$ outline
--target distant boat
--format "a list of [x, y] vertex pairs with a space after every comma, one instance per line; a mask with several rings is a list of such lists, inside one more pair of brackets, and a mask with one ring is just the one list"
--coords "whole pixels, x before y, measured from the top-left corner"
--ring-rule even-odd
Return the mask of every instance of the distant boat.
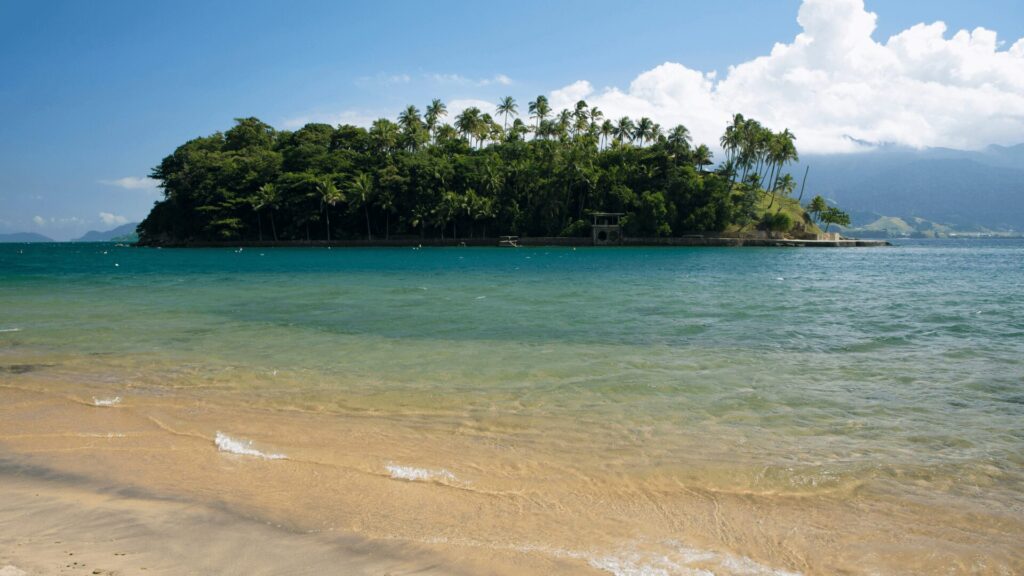
[[519, 246], [518, 242], [519, 236], [501, 236], [499, 240], [498, 247], [511, 247], [518, 248]]

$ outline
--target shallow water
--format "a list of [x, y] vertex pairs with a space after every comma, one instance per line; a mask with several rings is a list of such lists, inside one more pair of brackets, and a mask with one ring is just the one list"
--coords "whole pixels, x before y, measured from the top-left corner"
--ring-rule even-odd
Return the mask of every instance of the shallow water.
[[514, 553], [576, 562], [580, 568], [624, 574], [915, 573], [1013, 573], [1024, 568], [1024, 291], [1024, 241], [910, 241], [887, 249], [233, 249], [163, 250], [94, 245], [0, 245], [0, 383], [2, 447], [62, 469], [219, 503], [305, 531], [324, 530], [430, 545], [454, 556]]

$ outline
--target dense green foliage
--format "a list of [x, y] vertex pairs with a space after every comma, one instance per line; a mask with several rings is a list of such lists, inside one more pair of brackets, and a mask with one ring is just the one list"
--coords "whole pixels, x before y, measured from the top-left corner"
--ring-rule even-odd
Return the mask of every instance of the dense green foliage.
[[707, 232], [758, 225], [767, 229], [789, 228], [793, 222], [764, 211], [762, 199], [771, 198], [768, 208], [793, 191], [791, 176], [780, 176], [785, 165], [797, 158], [791, 133], [776, 134], [738, 115], [722, 140], [728, 159], [716, 172], [705, 171], [714, 162], [707, 145], [692, 147], [688, 130], [680, 125], [666, 132], [648, 118], [605, 120], [601, 112], [581, 101], [573, 109], [554, 114], [544, 95], [529, 103], [529, 124], [518, 118], [518, 104], [509, 96], [496, 106], [497, 120], [476, 108], [468, 108], [446, 125], [444, 104], [435, 99], [422, 114], [411, 105], [394, 122], [380, 118], [368, 129], [347, 125], [309, 124], [295, 131], [279, 131], [255, 118], [239, 119], [230, 130], [186, 142], [155, 167], [151, 176], [161, 182], [165, 197], [138, 228], [142, 242], [232, 240], [324, 240], [389, 238], [394, 235], [450, 238], [509, 234], [535, 236], [588, 235], [590, 211], [622, 212], [628, 236], [660, 236]]

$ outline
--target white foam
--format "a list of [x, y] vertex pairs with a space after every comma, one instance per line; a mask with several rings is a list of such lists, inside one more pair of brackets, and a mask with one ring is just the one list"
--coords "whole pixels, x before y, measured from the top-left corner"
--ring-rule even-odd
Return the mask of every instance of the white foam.
[[27, 576], [28, 573], [12, 565], [6, 565], [0, 568], [0, 576]]
[[0, 328], [0, 333], [18, 332], [21, 331], [21, 328], [2, 328], [1, 330]]
[[800, 576], [799, 573], [776, 569], [760, 564], [747, 557], [739, 557], [691, 548], [676, 542], [664, 542], [670, 548], [665, 555], [626, 550], [614, 555], [595, 555], [585, 554], [578, 556], [585, 560], [594, 568], [619, 576], [713, 576], [717, 575], [744, 576]]
[[95, 406], [100, 407], [109, 407], [117, 405], [121, 402], [121, 396], [115, 396], [117, 397], [103, 399], [99, 398], [93, 397], [93, 402]]
[[390, 474], [391, 478], [396, 479], [410, 481], [453, 481], [457, 480], [454, 474], [445, 469], [428, 469], [390, 464], [385, 467]]
[[215, 444], [220, 451], [241, 455], [250, 456], [273, 460], [288, 458], [283, 454], [270, 454], [262, 452], [252, 447], [252, 442], [247, 440], [236, 440], [218, 431], [215, 437]]

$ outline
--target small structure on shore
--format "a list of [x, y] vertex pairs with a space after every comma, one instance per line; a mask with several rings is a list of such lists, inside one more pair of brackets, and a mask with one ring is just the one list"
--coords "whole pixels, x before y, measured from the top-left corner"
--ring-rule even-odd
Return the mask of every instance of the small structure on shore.
[[622, 243], [622, 234], [620, 220], [624, 213], [596, 212], [592, 214], [593, 219], [592, 228], [592, 241], [595, 246], [610, 245], [617, 245]]
[[520, 237], [516, 236], [501, 236], [499, 240], [498, 247], [519, 247], [518, 241]]

